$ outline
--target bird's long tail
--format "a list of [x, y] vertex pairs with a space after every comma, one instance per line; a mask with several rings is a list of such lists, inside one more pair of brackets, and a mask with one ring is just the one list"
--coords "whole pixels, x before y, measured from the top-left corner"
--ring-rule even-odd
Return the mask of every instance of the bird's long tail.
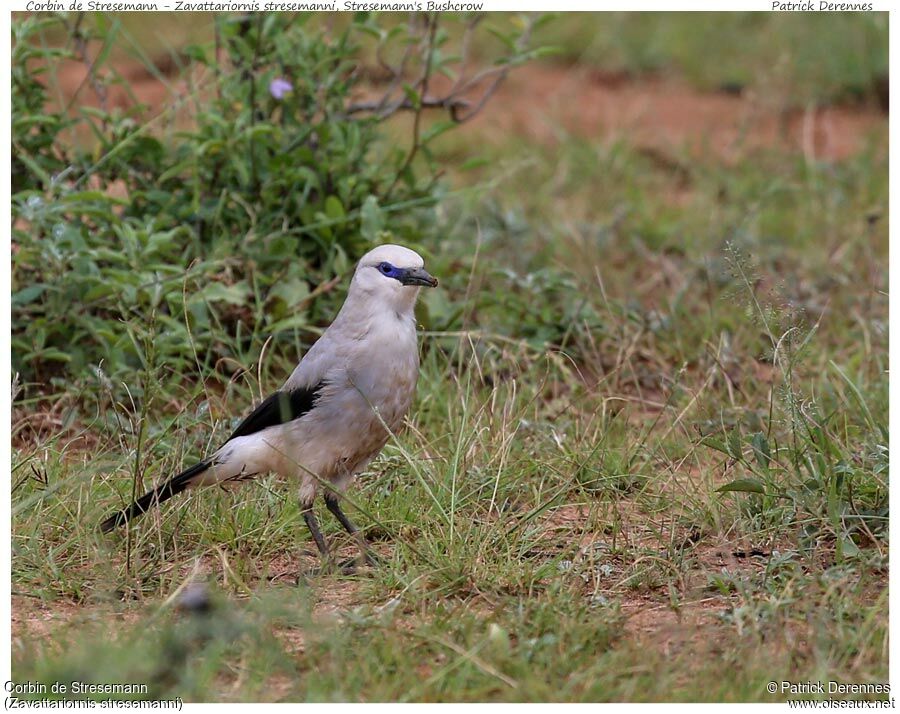
[[126, 508], [111, 515], [100, 524], [100, 530], [105, 533], [125, 524], [133, 518], [143, 514], [151, 507], [165, 501], [189, 488], [197, 477], [212, 466], [212, 460], [205, 460], [189, 468], [183, 472], [173, 477], [155, 489], [142, 496]]

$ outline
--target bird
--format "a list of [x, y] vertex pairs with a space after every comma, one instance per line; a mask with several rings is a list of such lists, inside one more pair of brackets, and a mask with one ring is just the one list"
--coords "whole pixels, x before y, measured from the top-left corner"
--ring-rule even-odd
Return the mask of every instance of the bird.
[[357, 263], [345, 301], [334, 320], [309, 349], [283, 384], [242, 420], [225, 443], [211, 455], [179, 473], [104, 520], [99, 529], [106, 534], [178, 494], [195, 487], [242, 481], [270, 472], [299, 481], [299, 499], [302, 515], [324, 563], [332, 564], [331, 554], [312, 509], [318, 493], [322, 493], [327, 508], [357, 541], [366, 563], [374, 562], [358, 529], [340, 507], [340, 498], [357, 475], [364, 470], [401, 426], [414, 398], [419, 369], [418, 339], [414, 310], [421, 287], [436, 288], [439, 281], [425, 270], [423, 258], [415, 251], [399, 245], [383, 244], [367, 252]]

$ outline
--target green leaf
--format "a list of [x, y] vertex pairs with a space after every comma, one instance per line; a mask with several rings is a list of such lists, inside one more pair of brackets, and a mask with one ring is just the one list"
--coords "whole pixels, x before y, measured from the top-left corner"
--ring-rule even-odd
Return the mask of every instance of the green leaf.
[[407, 84], [403, 84], [403, 90], [412, 105], [414, 109], [418, 110], [420, 107], [421, 101], [419, 93], [411, 86]]
[[283, 301], [289, 306], [294, 306], [309, 295], [309, 287], [305, 280], [299, 279], [283, 280], [276, 283], [270, 290], [268, 295], [269, 299], [277, 298]]
[[450, 120], [445, 120], [443, 121], [439, 121], [432, 125], [423, 135], [422, 142], [425, 143], [429, 142], [441, 134], [457, 126], [457, 122]]
[[326, 199], [324, 205], [326, 216], [330, 219], [339, 220], [345, 217], [345, 211], [340, 199], [333, 195], [329, 195]]
[[365, 200], [361, 209], [361, 233], [363, 238], [372, 243], [376, 242], [378, 237], [378, 232], [382, 230], [384, 226], [384, 215], [378, 204], [377, 198], [370, 194]]
[[488, 31], [504, 44], [510, 51], [515, 51], [516, 47], [513, 33], [504, 33], [495, 28], [487, 27]]
[[44, 186], [49, 186], [52, 182], [49, 174], [41, 168], [41, 166], [35, 161], [24, 151], [16, 152], [16, 157], [30, 170], [37, 176]]
[[532, 34], [539, 29], [543, 28], [544, 26], [558, 18], [559, 14], [551, 12], [552, 13], [546, 13], [538, 17], [533, 23], [531, 27]]
[[751, 436], [751, 446], [756, 460], [758, 464], [763, 470], [768, 471], [771, 459], [771, 454], [768, 441], [762, 432], [757, 432]]
[[115, 39], [121, 24], [118, 19], [114, 19], [113, 23], [108, 32], [101, 33], [104, 37], [104, 42], [100, 51], [92, 63], [91, 72], [94, 73], [104, 65], [109, 56], [111, 51], [115, 44]]
[[40, 359], [66, 363], [71, 361], [72, 356], [56, 348], [47, 348], [39, 352]]
[[759, 481], [755, 479], [736, 479], [716, 489], [717, 492], [740, 492], [764, 494], [765, 490], [764, 485]]
[[376, 39], [380, 40], [382, 39], [383, 31], [377, 28], [362, 24], [357, 24], [356, 29], [369, 35]]
[[199, 297], [205, 301], [214, 302], [223, 302], [235, 305], [242, 305], [247, 303], [251, 291], [246, 282], [242, 281], [229, 286], [216, 282], [211, 282], [199, 293]]
[[267, 328], [270, 333], [276, 333], [285, 330], [296, 328], [304, 328], [309, 326], [309, 320], [305, 311], [304, 311], [268, 325]]
[[114, 197], [100, 191], [77, 191], [61, 195], [58, 200], [62, 202], [68, 203], [89, 202], [93, 201], [102, 202], [119, 205], [128, 205], [128, 201], [123, 199]]
[[739, 427], [735, 427], [728, 435], [727, 440], [727, 447], [729, 455], [738, 460], [742, 459], [742, 439]]
[[850, 537], [841, 538], [841, 549], [843, 557], [858, 557], [861, 552], [859, 548]]
[[207, 64], [207, 59], [205, 50], [201, 46], [194, 44], [189, 44], [183, 50], [184, 54], [189, 58], [199, 63]]
[[522, 54], [518, 61], [529, 61], [547, 57], [551, 57], [563, 54], [564, 51], [562, 47], [554, 46], [543, 46], [528, 51]]
[[31, 285], [13, 294], [11, 300], [13, 305], [24, 305], [35, 301], [48, 287], [46, 284], [40, 283], [38, 284]]
[[485, 157], [474, 157], [465, 161], [461, 166], [461, 170], [466, 171], [481, 167], [490, 164], [490, 160]]

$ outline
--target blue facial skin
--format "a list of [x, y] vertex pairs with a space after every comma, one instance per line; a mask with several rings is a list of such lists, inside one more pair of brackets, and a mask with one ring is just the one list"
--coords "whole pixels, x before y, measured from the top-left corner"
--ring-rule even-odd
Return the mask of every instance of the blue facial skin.
[[379, 272], [385, 276], [398, 280], [401, 284], [406, 285], [433, 287], [438, 286], [438, 281], [422, 268], [410, 269], [398, 268], [387, 262], [381, 262], [376, 267]]
[[385, 276], [401, 280], [405, 271], [395, 267], [387, 262], [381, 262], [376, 268]]

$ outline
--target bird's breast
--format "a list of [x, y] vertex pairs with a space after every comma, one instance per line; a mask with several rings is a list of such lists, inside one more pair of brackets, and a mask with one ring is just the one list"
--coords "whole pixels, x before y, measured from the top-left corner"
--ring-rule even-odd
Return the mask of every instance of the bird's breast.
[[409, 320], [397, 320], [392, 315], [390, 320], [369, 332], [366, 341], [366, 349], [360, 351], [357, 357], [349, 367], [348, 376], [373, 407], [377, 408], [383, 420], [393, 429], [398, 428], [412, 401], [417, 380], [419, 363], [417, 341], [414, 323]]
[[359, 465], [367, 463], [401, 427], [413, 400], [419, 367], [415, 326], [411, 319], [406, 321], [394, 320], [392, 314], [390, 320], [364, 326], [353, 337], [346, 335], [340, 343], [340, 358], [333, 361], [323, 380], [325, 384], [314, 407], [307, 415], [291, 423], [285, 442], [290, 458], [323, 478], [331, 478], [336, 474], [356, 471]]

